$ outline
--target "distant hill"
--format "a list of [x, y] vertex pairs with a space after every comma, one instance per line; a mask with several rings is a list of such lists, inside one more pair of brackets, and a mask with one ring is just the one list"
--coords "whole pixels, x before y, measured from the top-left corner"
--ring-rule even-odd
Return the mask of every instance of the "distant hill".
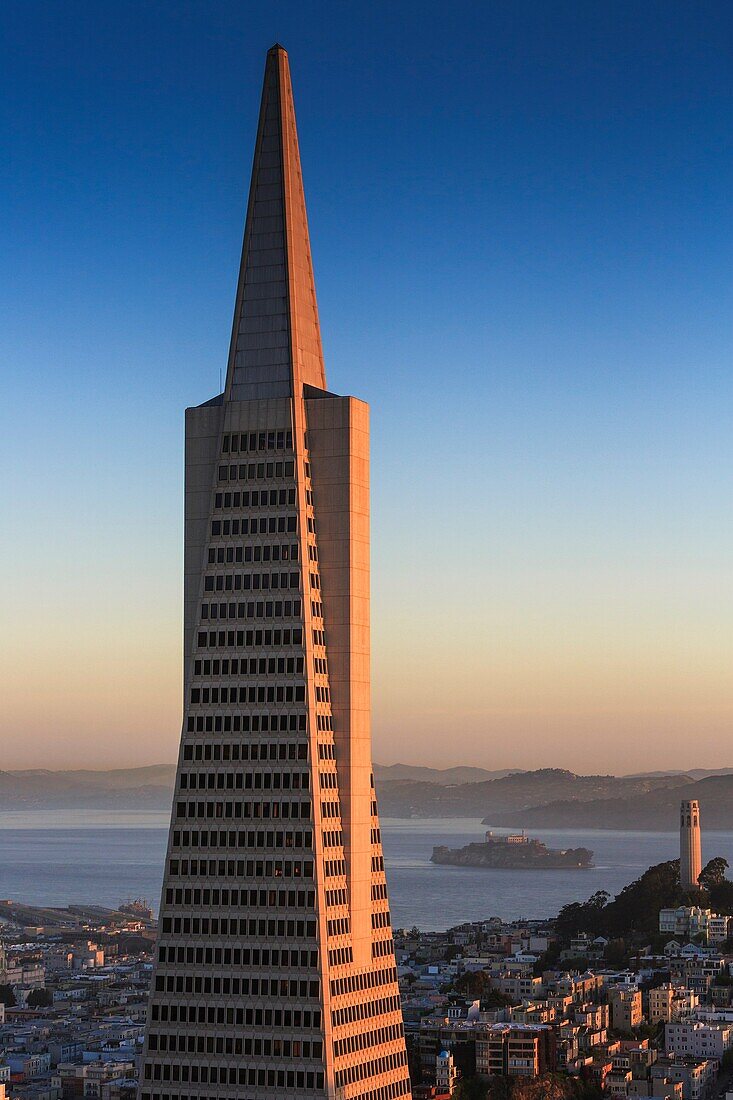
[[488, 770], [476, 767], [460, 766], [444, 769], [437, 769], [414, 765], [398, 764], [387, 766], [374, 763], [373, 769], [376, 784], [397, 781], [408, 781], [425, 782], [442, 785], [451, 785], [487, 781], [518, 773], [521, 769], [510, 769]]
[[377, 782], [380, 811], [384, 817], [483, 817], [489, 814], [493, 823], [501, 824], [497, 815], [513, 813], [556, 802], [591, 802], [617, 798], [640, 798], [659, 788], [676, 788], [690, 782], [687, 776], [642, 777], [638, 779], [605, 775], [581, 776], [563, 769], [542, 769], [530, 772], [514, 773], [492, 780], [449, 787], [424, 782], [404, 781]]
[[676, 828], [680, 800], [694, 798], [700, 802], [703, 829], [733, 829], [733, 773], [729, 773], [709, 776], [697, 781], [688, 781], [679, 786], [663, 788], [647, 792], [643, 797], [627, 797], [586, 801], [563, 799], [540, 805], [507, 811], [490, 811], [484, 823], [515, 828], [549, 828], [666, 829]]
[[42, 769], [13, 771], [0, 771], [0, 806], [4, 810], [38, 810], [66, 808], [153, 810], [170, 809], [176, 766], [167, 764], [137, 768], [96, 771], [89, 770], [55, 771]]
[[[488, 824], [516, 828], [551, 828], [668, 829], [676, 827], [679, 800], [690, 797], [700, 799], [704, 828], [733, 828], [733, 769], [721, 769], [714, 775], [697, 769], [694, 773], [653, 773], [637, 776], [581, 775], [562, 769], [508, 772], [460, 766], [442, 770], [409, 765], [374, 766], [380, 812], [384, 818], [483, 818]], [[176, 769], [172, 763], [140, 768], [56, 771], [42, 770], [0, 771], [0, 807], [4, 810], [103, 809], [169, 812]]]
[[674, 776], [681, 775], [685, 775], [694, 780], [698, 780], [713, 776], [728, 775], [733, 774], [733, 768], [722, 768], [718, 769], [690, 769], [684, 772], [677, 770], [645, 772], [632, 775], [626, 778], [639, 778], [649, 776], [653, 777], [670, 775]]

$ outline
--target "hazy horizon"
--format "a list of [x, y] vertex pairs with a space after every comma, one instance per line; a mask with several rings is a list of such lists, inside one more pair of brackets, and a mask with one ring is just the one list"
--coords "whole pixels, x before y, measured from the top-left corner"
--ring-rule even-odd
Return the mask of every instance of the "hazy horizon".
[[[67, 763], [58, 767], [3, 764], [0, 772], [15, 773], [35, 771], [62, 772], [87, 771], [91, 773], [104, 773], [110, 771], [125, 771], [165, 767], [175, 768], [177, 761], [177, 753], [169, 760], [156, 759], [148, 762], [122, 763], [94, 766], [87, 763]], [[416, 761], [404, 759], [389, 761], [375, 757], [373, 761], [375, 767], [399, 767], [426, 768], [438, 771], [451, 771], [461, 769], [480, 769], [488, 771], [537, 771], [546, 768], [553, 768], [574, 772], [574, 769], [560, 762], [556, 762], [550, 765], [534, 765], [530, 762], [522, 765], [492, 765], [461, 761], [444, 764], [429, 764], [424, 761]], [[733, 771], [733, 765], [718, 764], [711, 766], [696, 764], [688, 768], [655, 766], [635, 772], [617, 772], [605, 770], [599, 766], [588, 770], [586, 774], [593, 775], [615, 775], [619, 777], [657, 773], [671, 774], [676, 773], [687, 774], [699, 771], [722, 772]]]
[[386, 764], [415, 759], [430, 766], [561, 767], [618, 774], [719, 765], [733, 729], [731, 520], [731, 237], [730, 74], [719, 4], [456, 4], [438, 14], [423, 5], [322, 6], [320, 18], [293, 2], [244, 11], [240, 4], [180, 5], [164, 1], [128, 7], [11, 4], [1, 45], [5, 145], [13, 168], [0, 181], [7, 217], [0, 352], [7, 378], [0, 433], [6, 479], [0, 569], [5, 624], [1, 678], [0, 768], [137, 766], [175, 757], [180, 734], [183, 409], [213, 397], [225, 367], [265, 51], [277, 38], [287, 47], [292, 70], [329, 388], [369, 400], [372, 420], [372, 615], [374, 759]]

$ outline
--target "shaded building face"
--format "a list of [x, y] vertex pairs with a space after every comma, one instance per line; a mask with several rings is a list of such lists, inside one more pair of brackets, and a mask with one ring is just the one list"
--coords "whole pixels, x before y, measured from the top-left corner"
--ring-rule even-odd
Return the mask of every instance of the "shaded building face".
[[279, 46], [268, 53], [225, 391], [203, 406], [187, 410], [184, 629], [184, 720], [160, 914], [159, 937], [141, 1079], [141, 1100], [295, 1097], [387, 1100], [410, 1093], [377, 809], [371, 773], [369, 649], [369, 416], [365, 403], [327, 392], [287, 57]]

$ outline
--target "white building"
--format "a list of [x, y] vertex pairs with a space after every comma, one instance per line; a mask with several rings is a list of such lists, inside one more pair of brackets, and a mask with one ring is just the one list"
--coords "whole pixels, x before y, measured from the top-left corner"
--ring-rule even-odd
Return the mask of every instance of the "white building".
[[455, 1066], [453, 1056], [450, 1052], [443, 1050], [436, 1056], [436, 1088], [438, 1092], [446, 1093], [452, 1097], [458, 1080], [458, 1072]]
[[721, 1060], [726, 1051], [733, 1049], [733, 1025], [722, 1023], [704, 1023], [700, 1021], [669, 1022], [665, 1026], [665, 1052], [700, 1059], [714, 1059]]

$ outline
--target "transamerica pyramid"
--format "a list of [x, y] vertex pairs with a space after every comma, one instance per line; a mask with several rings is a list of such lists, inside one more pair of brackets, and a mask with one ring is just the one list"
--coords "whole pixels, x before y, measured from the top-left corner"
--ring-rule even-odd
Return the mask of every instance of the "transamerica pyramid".
[[267, 57], [224, 394], [186, 412], [184, 636], [184, 717], [159, 919], [159, 932], [141, 1074], [141, 1100], [387, 1099], [410, 1096], [410, 1090], [377, 808], [370, 769], [369, 414], [364, 402], [327, 391], [287, 53], [275, 45]]

